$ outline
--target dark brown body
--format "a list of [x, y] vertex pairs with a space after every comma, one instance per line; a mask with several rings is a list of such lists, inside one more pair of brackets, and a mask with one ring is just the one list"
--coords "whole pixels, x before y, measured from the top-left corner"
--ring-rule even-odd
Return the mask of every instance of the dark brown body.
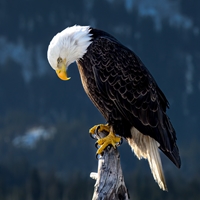
[[91, 28], [92, 40], [93, 41], [89, 46], [85, 55], [77, 63], [84, 89], [91, 100], [105, 118], [108, 123], [112, 125], [115, 133], [125, 138], [131, 138], [130, 128], [134, 127], [140, 131], [143, 135], [148, 135], [156, 140], [160, 144], [160, 148], [172, 161], [177, 167], [180, 167], [180, 161], [179, 152], [176, 143], [176, 136], [175, 131], [166, 113], [166, 109], [168, 106], [168, 102], [165, 96], [158, 86], [150, 73], [138, 57], [130, 50], [121, 44], [114, 38], [105, 32], [94, 29]]

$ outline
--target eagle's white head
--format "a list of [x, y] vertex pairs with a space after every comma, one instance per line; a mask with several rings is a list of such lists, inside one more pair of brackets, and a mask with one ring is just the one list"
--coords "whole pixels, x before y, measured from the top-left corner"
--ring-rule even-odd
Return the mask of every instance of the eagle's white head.
[[86, 52], [88, 47], [91, 43], [91, 39], [90, 28], [89, 26], [80, 26], [74, 25], [76, 26], [69, 27], [65, 29], [61, 32], [54, 36], [49, 45], [47, 53], [47, 57], [49, 62], [51, 66], [56, 72], [59, 78], [63, 80], [68, 80], [67, 73], [66, 74], [67, 68], [70, 64], [83, 57], [83, 56]]

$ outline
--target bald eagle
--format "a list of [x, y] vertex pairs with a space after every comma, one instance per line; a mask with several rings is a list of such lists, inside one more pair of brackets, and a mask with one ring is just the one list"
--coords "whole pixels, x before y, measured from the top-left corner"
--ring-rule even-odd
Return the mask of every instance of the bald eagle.
[[[59, 78], [63, 80], [69, 80], [67, 73], [67, 69], [70, 64], [76, 61], [79, 71], [83, 87], [86, 93], [93, 103], [104, 117], [108, 124], [99, 124], [100, 131], [108, 131], [109, 135], [97, 141], [100, 147], [96, 153], [101, 154], [106, 147], [111, 144], [115, 147], [119, 142], [121, 137], [125, 138], [135, 154], [139, 159], [144, 158], [148, 160], [153, 177], [163, 191], [167, 189], [158, 148], [179, 168], [181, 164], [178, 148], [176, 144], [176, 134], [168, 116], [166, 114], [166, 109], [170, 106], [165, 96], [146, 67], [135, 53], [123, 45], [115, 38], [106, 32], [87, 26], [79, 26], [75, 25], [67, 28], [55, 35], [49, 45], [47, 54], [48, 60], [51, 66], [56, 72]], [[90, 129], [90, 133], [94, 135], [97, 125]]]

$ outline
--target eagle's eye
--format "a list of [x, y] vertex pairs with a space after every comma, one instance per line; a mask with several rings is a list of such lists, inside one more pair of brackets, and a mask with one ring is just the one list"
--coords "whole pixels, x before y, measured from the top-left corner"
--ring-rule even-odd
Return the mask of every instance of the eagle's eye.
[[62, 58], [60, 56], [57, 60], [57, 64], [60, 64], [62, 62]]

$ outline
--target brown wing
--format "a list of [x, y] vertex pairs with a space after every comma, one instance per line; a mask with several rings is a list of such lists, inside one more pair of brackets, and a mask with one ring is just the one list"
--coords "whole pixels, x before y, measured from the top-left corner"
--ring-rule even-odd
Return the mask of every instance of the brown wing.
[[161, 150], [180, 168], [180, 159], [178, 149], [176, 145], [176, 134], [169, 119], [166, 114], [166, 109], [168, 106], [168, 102], [165, 96], [159, 88], [152, 76], [137, 56], [130, 50], [111, 38], [107, 37], [100, 37], [93, 41], [93, 42], [88, 49], [87, 55], [90, 55], [90, 62], [92, 63], [96, 84], [100, 91], [103, 97], [111, 99], [118, 110], [125, 119], [142, 133], [150, 136], [159, 142]]

